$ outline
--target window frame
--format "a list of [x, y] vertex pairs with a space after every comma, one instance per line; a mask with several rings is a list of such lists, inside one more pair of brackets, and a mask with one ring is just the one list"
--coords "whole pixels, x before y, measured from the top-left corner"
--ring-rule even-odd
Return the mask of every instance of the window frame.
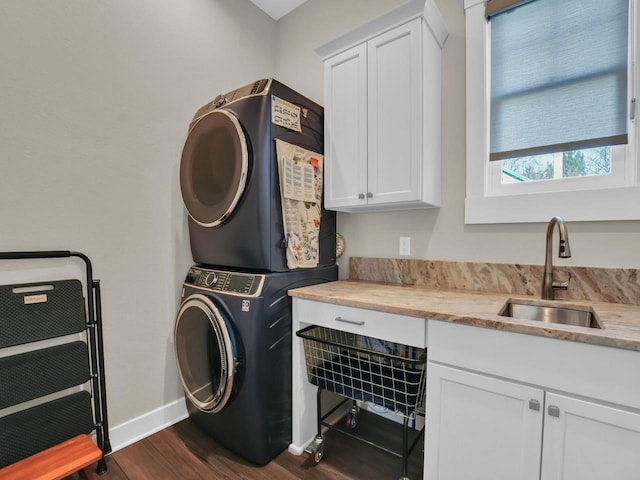
[[[542, 183], [539, 191], [531, 192], [532, 187], [528, 186], [525, 193], [513, 194], [497, 191], [491, 183], [493, 162], [489, 162], [490, 64], [490, 27], [485, 18], [484, 0], [465, 0], [466, 80], [466, 179], [465, 224], [546, 222], [554, 216], [559, 215], [570, 221], [595, 221], [640, 220], [640, 169], [639, 146], [640, 130], [636, 105], [635, 119], [630, 124], [628, 145], [624, 146], [623, 177], [613, 187], [606, 178], [595, 187], [585, 185], [575, 188], [576, 183], [593, 183], [593, 179], [583, 182], [559, 180], [567, 185], [562, 191], [557, 191], [557, 182], [552, 189]], [[629, 98], [637, 98], [640, 64], [637, 47], [639, 18], [638, 0], [630, 0], [630, 31], [629, 66], [631, 73], [629, 80]]]
[[[530, 181], [522, 183], [502, 184], [502, 161], [491, 161], [487, 173], [488, 177], [487, 184], [488, 190], [485, 195], [522, 195], [530, 193], [546, 193], [558, 191], [569, 191], [590, 190], [602, 188], [615, 188], [627, 186], [632, 186], [631, 180], [633, 173], [633, 162], [628, 161], [627, 157], [628, 145], [616, 145], [611, 147], [610, 163], [611, 171], [608, 175], [594, 175], [578, 176]], [[561, 151], [556, 154], [562, 156]]]

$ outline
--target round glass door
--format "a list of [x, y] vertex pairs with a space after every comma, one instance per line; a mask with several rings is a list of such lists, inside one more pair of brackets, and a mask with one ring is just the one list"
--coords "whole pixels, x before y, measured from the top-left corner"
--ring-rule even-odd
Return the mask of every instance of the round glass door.
[[189, 133], [183, 150], [180, 168], [180, 183], [183, 200], [189, 214], [198, 224], [208, 227], [213, 227], [223, 222], [231, 215], [245, 188], [248, 168], [248, 151], [246, 138], [236, 117], [226, 110], [214, 110], [197, 121]]
[[227, 404], [233, 388], [236, 360], [236, 348], [234, 335], [229, 329], [219, 309], [205, 296], [197, 294], [190, 297], [182, 304], [177, 316], [174, 335], [178, 368], [185, 393], [194, 406], [207, 413], [217, 413]]

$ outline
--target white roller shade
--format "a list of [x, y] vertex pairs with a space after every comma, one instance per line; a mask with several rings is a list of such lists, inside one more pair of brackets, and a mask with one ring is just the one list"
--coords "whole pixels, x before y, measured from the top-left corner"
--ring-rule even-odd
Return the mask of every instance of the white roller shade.
[[496, 160], [521, 156], [627, 143], [627, 62], [628, 40], [628, 0], [535, 0], [491, 16], [491, 111], [490, 160]]

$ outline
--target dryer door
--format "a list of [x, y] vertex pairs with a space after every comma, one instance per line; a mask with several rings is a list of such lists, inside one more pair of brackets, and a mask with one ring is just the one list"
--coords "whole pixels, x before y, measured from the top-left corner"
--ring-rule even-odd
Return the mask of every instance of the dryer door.
[[229, 402], [233, 388], [238, 354], [238, 348], [231, 324], [222, 311], [216, 307], [210, 298], [200, 294], [194, 294], [183, 302], [178, 313], [174, 333], [175, 345], [178, 368], [186, 395], [196, 408], [207, 413], [217, 413]]
[[246, 185], [248, 166], [248, 148], [246, 138], [239, 122], [233, 114], [223, 109], [219, 109], [206, 114], [195, 123], [189, 133], [183, 150], [180, 168], [180, 183], [183, 200], [189, 214], [197, 224], [208, 227], [213, 227], [225, 221], [231, 214], [240, 199]]

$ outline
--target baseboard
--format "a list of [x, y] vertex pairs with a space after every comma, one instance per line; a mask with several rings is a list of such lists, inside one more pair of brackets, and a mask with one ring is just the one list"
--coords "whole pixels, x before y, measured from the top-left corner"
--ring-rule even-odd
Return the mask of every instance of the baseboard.
[[114, 452], [138, 441], [188, 417], [188, 414], [184, 397], [170, 403], [109, 429], [110, 443]]

